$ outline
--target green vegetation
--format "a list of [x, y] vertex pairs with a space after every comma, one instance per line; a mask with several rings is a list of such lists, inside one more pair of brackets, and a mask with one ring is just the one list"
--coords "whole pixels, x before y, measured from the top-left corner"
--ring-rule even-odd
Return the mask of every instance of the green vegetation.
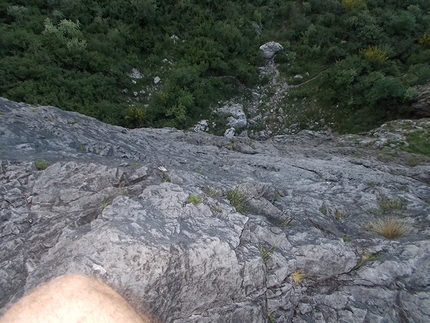
[[[309, 0], [299, 8], [294, 8], [294, 13], [289, 23], [282, 31], [287, 49], [275, 58], [284, 76], [295, 84], [313, 80], [291, 91], [288, 104], [306, 108], [308, 117], [298, 121], [302, 129], [324, 118], [326, 123], [342, 133], [364, 131], [380, 125], [383, 121], [408, 116], [411, 110], [411, 100], [415, 94], [414, 85], [427, 83], [430, 79], [430, 14], [430, 2], [423, 0], [407, 0], [403, 1], [389, 0], [342, 0]], [[294, 80], [296, 74], [302, 75], [303, 79]]]
[[79, 120], [77, 119], [75, 119], [71, 121], [66, 122], [68, 123], [67, 124], [71, 125], [79, 123]]
[[385, 238], [392, 239], [402, 237], [408, 234], [411, 228], [410, 225], [407, 224], [395, 217], [388, 217], [390, 218], [377, 219], [371, 222], [366, 228], [370, 231], [374, 232], [385, 237]]
[[50, 165], [48, 161], [44, 159], [37, 159], [35, 162], [36, 169], [39, 170], [44, 170]]
[[[269, 37], [258, 34], [254, 25], [262, 27], [263, 19], [266, 27], [271, 31], [278, 27], [291, 4], [278, 0], [271, 0], [263, 6], [259, 0], [250, 1], [244, 4], [238, 1], [225, 0], [204, 2], [193, 0], [174, 2], [165, 0], [101, 1], [67, 1], [63, 0], [35, 1], [23, 1], [3, 0], [0, 4], [0, 95], [16, 101], [57, 106], [89, 115], [109, 123], [133, 127], [146, 126], [174, 126], [180, 128], [186, 127], [202, 116], [210, 115], [210, 106], [218, 101], [227, 99], [238, 92], [241, 85], [252, 86], [258, 81], [257, 66], [262, 65], [262, 56], [258, 49], [262, 42]], [[129, 76], [134, 67], [142, 74], [134, 79]], [[155, 85], [153, 79], [159, 75], [161, 83]], [[278, 23], [271, 22], [274, 15]]]
[[404, 204], [399, 201], [400, 200], [394, 199], [392, 199], [384, 198], [379, 201], [379, 204], [381, 212], [384, 212], [394, 210], [400, 210], [404, 209]]
[[202, 202], [202, 198], [199, 196], [194, 194], [190, 194], [187, 200], [187, 203], [196, 204], [200, 204]]
[[246, 194], [238, 188], [234, 188], [234, 189], [228, 191], [227, 194], [227, 198], [232, 206], [235, 207], [236, 211], [242, 214], [246, 215], [249, 211], [250, 208], [248, 203]]
[[407, 141], [409, 145], [405, 150], [412, 153], [421, 154], [430, 157], [430, 133], [427, 131], [418, 131], [410, 133], [407, 137]]
[[343, 219], [347, 216], [347, 212], [343, 210], [336, 210], [335, 213], [335, 217], [339, 220]]
[[[288, 100], [297, 99], [296, 105], [283, 108], [295, 110], [302, 105], [307, 107], [297, 121], [303, 128], [324, 118], [326, 124], [342, 132], [362, 131], [378, 125], [383, 121], [409, 115], [410, 101], [415, 92], [412, 86], [430, 81], [430, 0], [313, 0], [303, 1], [281, 0], [250, 0], [245, 2], [234, 0], [203, 1], [191, 0], [172, 1], [164, 0], [101, 1], [53, 0], [46, 1], [0, 0], [0, 95], [12, 100], [54, 106], [86, 114], [108, 123], [131, 127], [149, 126], [187, 128], [201, 118], [209, 116], [213, 107], [219, 102], [245, 92], [244, 87], [250, 88], [260, 83], [257, 67], [264, 64], [259, 46], [272, 39], [282, 44], [285, 50], [275, 58], [282, 75], [292, 84], [309, 82], [294, 89]], [[129, 75], [135, 67], [142, 74], [133, 80]], [[155, 84], [154, 79], [157, 75], [161, 81]], [[303, 79], [294, 78], [299, 73]]]
[[221, 191], [215, 188], [207, 187], [205, 188], [205, 192], [206, 192], [208, 196], [213, 197], [221, 197], [222, 193]]
[[362, 254], [361, 258], [358, 262], [354, 267], [352, 270], [354, 270], [358, 269], [364, 264], [370, 261], [373, 261], [377, 259], [381, 254], [378, 252], [374, 253], [366, 253]]
[[101, 203], [100, 208], [102, 211], [111, 204], [110, 203], [108, 200], [105, 200]]
[[262, 257], [264, 263], [266, 263], [271, 257], [276, 248], [276, 247], [277, 246], [273, 245], [268, 248], [266, 248], [262, 245], [260, 245], [259, 248], [260, 253]]
[[276, 323], [276, 319], [274, 317], [271, 313], [268, 313], [268, 319], [270, 323]]
[[293, 219], [291, 218], [287, 218], [285, 219], [280, 221], [279, 226], [282, 227], [286, 227], [290, 226]]
[[165, 172], [163, 172], [162, 175], [162, 181], [163, 183], [167, 182], [171, 182], [170, 176]]

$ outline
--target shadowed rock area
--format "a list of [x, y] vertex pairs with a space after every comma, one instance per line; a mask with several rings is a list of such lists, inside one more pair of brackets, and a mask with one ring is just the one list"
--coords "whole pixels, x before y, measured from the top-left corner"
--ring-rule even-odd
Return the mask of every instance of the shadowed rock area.
[[[404, 162], [415, 156], [407, 153], [392, 154], [389, 147], [378, 147], [378, 136], [356, 138], [341, 137], [334, 134], [303, 131], [296, 135], [286, 135], [259, 142], [237, 137], [230, 139], [172, 129], [126, 129], [101, 123], [94, 119], [52, 107], [37, 107], [0, 99], [1, 212], [0, 217], [0, 306], [3, 312], [8, 304], [39, 284], [64, 273], [84, 273], [105, 281], [123, 295], [139, 310], [151, 313], [161, 322], [296, 322], [430, 322], [430, 167], [425, 158], [414, 164]], [[399, 236], [389, 239], [377, 233], [377, 222], [388, 228], [390, 218], [398, 227]], [[429, 119], [407, 123], [418, 130], [430, 123]]]

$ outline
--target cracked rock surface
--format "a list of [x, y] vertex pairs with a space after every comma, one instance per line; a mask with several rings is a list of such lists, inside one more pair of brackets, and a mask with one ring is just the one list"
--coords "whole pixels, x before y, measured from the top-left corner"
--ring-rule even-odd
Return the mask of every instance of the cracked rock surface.
[[[0, 99], [0, 204], [0, 312], [27, 291], [45, 281], [65, 273], [84, 273], [105, 281], [128, 299], [137, 309], [150, 313], [161, 322], [430, 322], [430, 165], [424, 160], [414, 166], [406, 165], [402, 157], [385, 159], [369, 147], [332, 134], [303, 131], [295, 135], [286, 135], [259, 142], [244, 138], [226, 138], [171, 129], [141, 129], [129, 130], [105, 124], [88, 117], [50, 107], [38, 107]], [[370, 230], [373, 221], [389, 218], [397, 220], [405, 230], [402, 237], [389, 239]], [[42, 159], [50, 163], [46, 169], [36, 167], [36, 161]], [[201, 197], [194, 204], [190, 195]]]

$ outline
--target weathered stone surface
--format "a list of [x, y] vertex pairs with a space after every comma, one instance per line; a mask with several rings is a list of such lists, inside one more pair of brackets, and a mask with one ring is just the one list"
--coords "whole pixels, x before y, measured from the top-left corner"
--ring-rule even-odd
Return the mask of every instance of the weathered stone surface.
[[[428, 322], [430, 303], [430, 166], [424, 158], [415, 167], [404, 163], [409, 154], [381, 158], [381, 152], [390, 152], [390, 143], [404, 140], [404, 132], [416, 128], [425, 129], [426, 120], [394, 123], [376, 130], [368, 137], [338, 137], [330, 133], [303, 131], [295, 135], [283, 135], [261, 142], [253, 142], [247, 136], [228, 139], [207, 134], [166, 129], [125, 129], [104, 124], [94, 119], [49, 107], [35, 107], [0, 99], [0, 244], [0, 306], [3, 312], [6, 305], [40, 283], [64, 273], [86, 273], [109, 283], [140, 310], [150, 312], [162, 322], [269, 322], [268, 314], [278, 322]], [[408, 236], [390, 240], [365, 229], [370, 222], [381, 217], [396, 217], [411, 227]], [[239, 214], [226, 197], [234, 187], [244, 193], [247, 215]], [[36, 170], [36, 159], [44, 159], [51, 164], [44, 170]], [[197, 204], [188, 203], [189, 194], [199, 195], [202, 202]]]
[[268, 59], [272, 59], [276, 54], [284, 49], [283, 46], [276, 42], [272, 41], [261, 45], [259, 49], [263, 52], [264, 58]]
[[243, 106], [240, 104], [230, 104], [216, 110], [219, 115], [227, 116], [228, 126], [237, 129], [246, 127], [247, 123], [247, 119], [243, 109]]

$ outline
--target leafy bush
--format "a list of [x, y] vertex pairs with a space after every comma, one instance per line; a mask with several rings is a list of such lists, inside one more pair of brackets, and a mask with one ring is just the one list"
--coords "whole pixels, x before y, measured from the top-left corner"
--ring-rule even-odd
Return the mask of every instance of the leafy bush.
[[128, 127], [132, 128], [136, 128], [137, 127], [142, 126], [146, 116], [146, 112], [141, 108], [137, 107], [129, 107], [125, 119]]

